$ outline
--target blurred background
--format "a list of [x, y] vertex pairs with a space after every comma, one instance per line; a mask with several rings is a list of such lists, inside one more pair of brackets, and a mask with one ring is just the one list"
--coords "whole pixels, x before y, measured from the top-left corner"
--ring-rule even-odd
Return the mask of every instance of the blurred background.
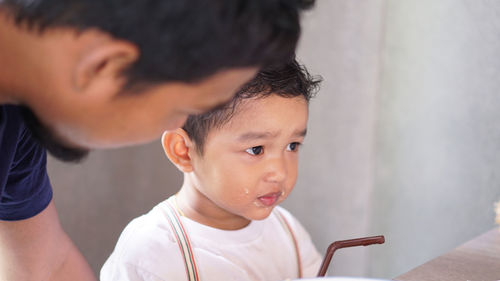
[[[500, 199], [500, 24], [500, 0], [375, 0], [361, 1], [339, 0], [319, 0], [313, 10], [303, 16], [303, 33], [298, 51], [298, 59], [307, 66], [312, 74], [321, 75], [324, 80], [321, 91], [311, 103], [308, 135], [301, 152], [299, 179], [293, 193], [284, 204], [308, 229], [319, 250], [323, 253], [332, 241], [381, 234], [386, 236], [386, 244], [362, 248], [342, 249], [334, 255], [329, 275], [393, 278], [433, 258], [494, 227], [494, 202]], [[158, 141], [141, 147], [93, 152], [83, 164], [70, 166], [49, 158], [49, 171], [55, 191], [55, 200], [63, 226], [89, 261], [96, 274], [112, 250], [121, 231], [130, 220], [148, 211], [155, 205], [177, 191], [182, 181], [182, 175], [168, 162]]]

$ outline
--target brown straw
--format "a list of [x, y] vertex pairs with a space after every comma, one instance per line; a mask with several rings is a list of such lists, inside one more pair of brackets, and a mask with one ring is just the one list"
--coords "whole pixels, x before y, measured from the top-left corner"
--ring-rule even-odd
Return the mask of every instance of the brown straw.
[[337, 241], [334, 242], [328, 247], [327, 252], [321, 266], [317, 277], [321, 277], [325, 276], [331, 260], [335, 251], [342, 248], [360, 246], [366, 246], [374, 244], [384, 244], [385, 240], [384, 236], [380, 235], [380, 236], [367, 237], [347, 240]]

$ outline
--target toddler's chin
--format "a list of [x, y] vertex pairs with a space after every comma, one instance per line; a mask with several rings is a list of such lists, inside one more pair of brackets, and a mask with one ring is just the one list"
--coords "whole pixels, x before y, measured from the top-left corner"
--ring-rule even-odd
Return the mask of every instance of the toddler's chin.
[[253, 213], [250, 219], [249, 217], [248, 219], [253, 220], [263, 220], [269, 217], [269, 216], [274, 208], [275, 207], [266, 207], [268, 208], [263, 208]]

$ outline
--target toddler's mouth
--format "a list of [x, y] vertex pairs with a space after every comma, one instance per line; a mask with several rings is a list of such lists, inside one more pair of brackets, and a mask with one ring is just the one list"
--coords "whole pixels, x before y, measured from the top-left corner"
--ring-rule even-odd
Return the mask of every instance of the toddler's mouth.
[[270, 193], [263, 196], [258, 197], [258, 201], [264, 205], [264, 206], [269, 207], [273, 205], [277, 202], [279, 198], [282, 194], [282, 192], [272, 192], [274, 193]]

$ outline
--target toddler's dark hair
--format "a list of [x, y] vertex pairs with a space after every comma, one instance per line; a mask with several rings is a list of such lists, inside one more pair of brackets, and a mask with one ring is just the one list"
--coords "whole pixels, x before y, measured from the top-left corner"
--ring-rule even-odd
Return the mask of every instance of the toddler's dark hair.
[[255, 78], [244, 85], [227, 104], [200, 115], [193, 115], [189, 116], [183, 128], [191, 139], [195, 144], [198, 151], [202, 156], [204, 144], [210, 130], [220, 128], [225, 124], [231, 120], [238, 106], [243, 100], [253, 98], [264, 98], [273, 95], [278, 95], [283, 97], [290, 98], [301, 96], [308, 102], [315, 94], [319, 88], [321, 77], [315, 77], [311, 76], [305, 67], [294, 59], [284, 64], [270, 66], [260, 71]]

